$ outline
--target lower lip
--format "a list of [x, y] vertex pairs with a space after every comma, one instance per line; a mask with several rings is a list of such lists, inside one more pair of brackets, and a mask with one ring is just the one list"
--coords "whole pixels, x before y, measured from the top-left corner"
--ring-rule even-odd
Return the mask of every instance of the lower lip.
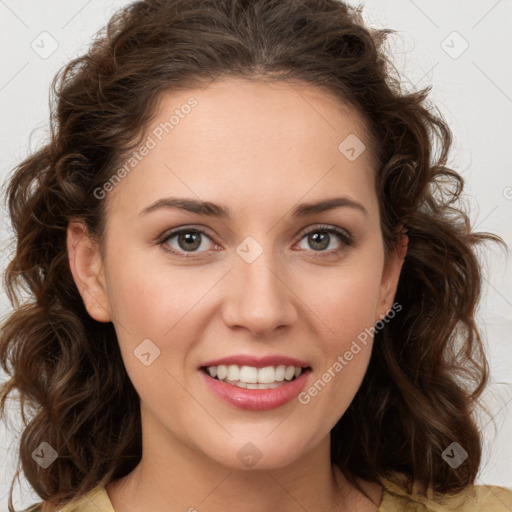
[[299, 377], [276, 388], [266, 389], [252, 389], [240, 388], [220, 381], [211, 377], [204, 371], [200, 370], [207, 385], [212, 392], [226, 403], [242, 409], [251, 410], [267, 410], [277, 408], [289, 402], [298, 396], [305, 386], [307, 380], [311, 370], [307, 368]]

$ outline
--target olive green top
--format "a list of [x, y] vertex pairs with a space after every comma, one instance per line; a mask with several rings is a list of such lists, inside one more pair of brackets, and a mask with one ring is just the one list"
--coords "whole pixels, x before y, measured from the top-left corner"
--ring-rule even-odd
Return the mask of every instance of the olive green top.
[[[377, 512], [512, 512], [512, 491], [498, 486], [483, 485], [469, 486], [459, 493], [450, 495], [427, 492], [427, 496], [416, 493], [417, 486], [413, 487], [411, 494], [407, 494], [404, 486], [386, 479], [380, 479], [383, 486], [383, 493]], [[78, 500], [69, 503], [58, 512], [115, 512], [104, 486], [98, 486]], [[34, 511], [38, 509], [27, 509]]]

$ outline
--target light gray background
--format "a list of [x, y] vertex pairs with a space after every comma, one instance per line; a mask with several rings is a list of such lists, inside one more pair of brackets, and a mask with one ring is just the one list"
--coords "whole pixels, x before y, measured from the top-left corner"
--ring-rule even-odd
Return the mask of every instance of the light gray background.
[[[451, 163], [466, 179], [466, 192], [472, 208], [471, 217], [476, 229], [498, 233], [512, 248], [512, 71], [509, 40], [512, 17], [512, 2], [508, 0], [453, 1], [371, 0], [365, 3], [365, 18], [372, 26], [389, 28], [399, 31], [391, 40], [396, 66], [407, 82], [419, 88], [433, 82], [431, 100], [441, 111], [453, 130], [455, 138]], [[58, 69], [86, 49], [94, 34], [107, 20], [115, 9], [126, 4], [126, 0], [76, 0], [68, 1], [46, 0], [0, 0], [0, 134], [2, 150], [0, 154], [0, 181], [4, 181], [13, 167], [44, 140], [47, 134], [49, 83]], [[510, 258], [492, 244], [482, 257], [485, 271], [484, 291], [478, 317], [491, 362], [492, 381], [485, 396], [485, 403], [493, 414], [497, 430], [485, 416], [479, 420], [485, 435], [485, 452], [481, 473], [477, 483], [501, 485], [512, 489], [512, 277]], [[0, 510], [7, 510], [8, 487], [14, 473], [16, 438], [13, 432], [6, 432], [3, 423], [0, 428]], [[7, 218], [2, 205], [0, 229], [0, 266], [4, 271], [10, 251], [7, 245], [9, 235]], [[17, 507], [24, 508], [39, 499], [23, 479], [15, 494]], [[0, 296], [0, 314], [6, 315], [9, 305], [2, 289]], [[20, 428], [14, 413], [12, 430]], [[59, 45], [50, 56], [52, 45]]]

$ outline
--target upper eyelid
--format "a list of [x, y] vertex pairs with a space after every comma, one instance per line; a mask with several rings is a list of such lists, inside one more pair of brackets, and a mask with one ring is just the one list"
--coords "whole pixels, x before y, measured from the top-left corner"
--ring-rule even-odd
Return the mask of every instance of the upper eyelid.
[[316, 225], [309, 226], [307, 227], [302, 229], [297, 235], [297, 236], [304, 235], [312, 231], [318, 230], [318, 231], [331, 229], [344, 232], [347, 236], [347, 237], [352, 238], [351, 234], [347, 229], [337, 226], [326, 224], [318, 224]]
[[[209, 235], [209, 229], [204, 226], [193, 225], [178, 227], [165, 232], [158, 240], [160, 244], [183, 232], [190, 231], [198, 231], [210, 238], [213, 243], [220, 245], [215, 239], [215, 236]], [[313, 231], [329, 230], [329, 229], [342, 231], [349, 240], [353, 238], [351, 233], [347, 229], [332, 225], [326, 224], [318, 224], [314, 225], [308, 226], [299, 231], [295, 236], [301, 239], [306, 235]]]
[[209, 229], [203, 226], [199, 226], [192, 225], [188, 226], [173, 228], [165, 231], [162, 235], [158, 237], [158, 242], [162, 242], [182, 232], [193, 231], [201, 232], [213, 240], [214, 236], [209, 233]]

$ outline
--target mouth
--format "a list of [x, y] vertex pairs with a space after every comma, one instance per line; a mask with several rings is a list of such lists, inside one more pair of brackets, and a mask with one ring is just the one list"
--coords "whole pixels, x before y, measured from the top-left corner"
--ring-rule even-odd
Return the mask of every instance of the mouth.
[[212, 379], [240, 388], [247, 389], [271, 389], [280, 387], [296, 380], [304, 374], [312, 371], [311, 366], [301, 366], [287, 365], [270, 366], [259, 368], [251, 366], [226, 365], [201, 366], [200, 370]]
[[292, 402], [306, 386], [312, 372], [312, 366], [279, 365], [275, 366], [262, 366], [259, 361], [259, 366], [238, 366], [233, 364], [227, 365], [222, 364], [203, 366], [199, 368], [199, 373], [202, 377], [207, 388], [217, 398], [231, 406], [243, 410], [260, 411], [276, 409]]

